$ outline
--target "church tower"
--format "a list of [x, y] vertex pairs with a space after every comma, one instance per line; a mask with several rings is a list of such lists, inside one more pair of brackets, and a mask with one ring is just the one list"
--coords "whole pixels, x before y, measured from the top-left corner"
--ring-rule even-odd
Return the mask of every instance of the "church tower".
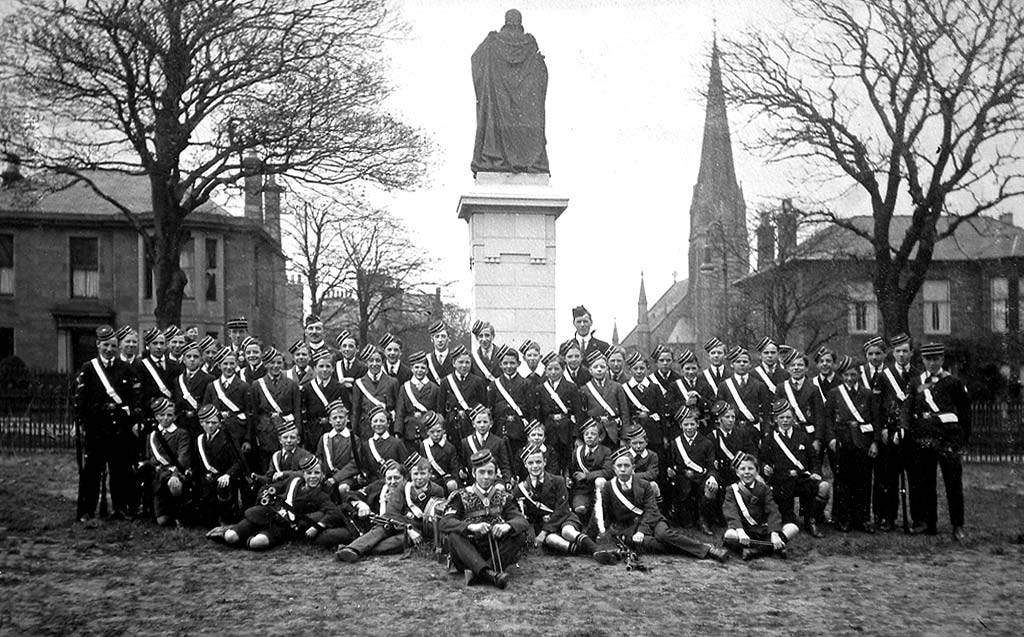
[[691, 202], [688, 265], [689, 278], [687, 299], [699, 344], [712, 336], [718, 336], [731, 345], [745, 332], [740, 298], [732, 283], [750, 272], [750, 255], [744, 198], [736, 177], [720, 65], [720, 53], [715, 40], [712, 49], [700, 167]]

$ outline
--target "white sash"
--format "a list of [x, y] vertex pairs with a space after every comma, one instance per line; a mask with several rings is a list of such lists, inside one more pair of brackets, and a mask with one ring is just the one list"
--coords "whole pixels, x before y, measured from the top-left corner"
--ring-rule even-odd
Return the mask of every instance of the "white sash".
[[371, 394], [363, 382], [363, 378], [360, 378], [355, 381], [355, 385], [359, 388], [364, 397], [377, 407], [384, 408], [386, 409], [386, 404]]
[[379, 495], [378, 504], [378, 514], [382, 516], [386, 514], [386, 507], [387, 499], [390, 494], [390, 488], [385, 484], [382, 488]]
[[214, 390], [222, 404], [235, 414], [237, 414], [239, 419], [244, 420], [246, 414], [242, 414], [240, 408], [232, 401], [228, 398], [223, 387], [220, 379], [216, 379], [213, 383]]
[[819, 377], [812, 378], [814, 384], [817, 388], [821, 397], [823, 403], [828, 402], [820, 382]]
[[423, 510], [413, 502], [412, 495], [412, 483], [407, 481], [404, 490], [405, 494], [406, 504], [415, 518], [422, 519], [424, 514]]
[[899, 401], [902, 402], [906, 400], [907, 396], [892, 372], [892, 369], [887, 367], [884, 371], [884, 373], [895, 393]]
[[476, 454], [480, 449], [477, 443], [476, 438], [476, 434], [472, 434], [467, 437], [467, 442], [473, 454]]
[[368, 439], [368, 447], [374, 459], [378, 465], [382, 465], [384, 461], [375, 444], [375, 441], [373, 437]]
[[325, 407], [329, 404], [329, 402], [323, 392], [319, 385], [318, 379], [314, 379], [309, 383], [314, 392]]
[[[304, 479], [295, 476], [290, 483], [287, 489], [285, 500], [289, 507], [293, 507], [295, 495], [298, 488], [299, 482]], [[293, 513], [289, 511], [287, 514], [289, 519], [294, 521], [295, 517]]]
[[549, 381], [545, 380], [544, 386], [551, 398], [563, 413], [563, 415], [569, 415], [569, 411], [564, 402], [551, 385]]
[[863, 364], [860, 368], [861, 378], [863, 383], [866, 388], [871, 388], [871, 382], [867, 375], [867, 370], [868, 366]]
[[782, 439], [777, 430], [772, 434], [777, 445], [783, 452], [795, 467], [802, 471], [806, 471], [806, 469], [802, 463], [793, 455], [791, 451]]
[[843, 399], [846, 406], [856, 422], [863, 425], [866, 422], [854, 404], [846, 388], [845, 384], [841, 384], [839, 387], [839, 392]]
[[346, 381], [352, 382], [354, 380], [353, 378], [344, 376], [343, 361], [339, 360], [336, 364], [335, 369], [336, 374], [340, 382], [344, 383]]
[[742, 496], [739, 482], [732, 484], [732, 486], [739, 510], [748, 523], [752, 526], [759, 526], [756, 521], [750, 513]]
[[444, 469], [437, 463], [431, 451], [432, 444], [426, 441], [425, 440], [423, 446], [427, 459], [439, 477], [444, 476], [446, 473]]
[[710, 368], [703, 370], [703, 375], [706, 381], [709, 385], [714, 393], [717, 393], [718, 388], [714, 380], [714, 376], [711, 372]]
[[724, 437], [720, 434], [716, 435], [716, 437], [718, 440], [719, 446], [729, 460], [732, 461], [735, 459], [735, 454], [730, 451], [724, 441]]
[[495, 378], [488, 367], [483, 362], [479, 354], [479, 349], [475, 347], [472, 350], [472, 356], [477, 366], [483, 373], [485, 377], [488, 381], [494, 381]]
[[952, 423], [958, 423], [958, 417], [955, 413], [949, 412], [942, 412], [938, 407], [930, 388], [926, 387], [923, 392], [925, 400], [929, 407], [936, 415], [941, 422], [949, 424]]
[[216, 469], [209, 460], [205, 447], [204, 441], [207, 436], [204, 434], [200, 434], [197, 438], [197, 446], [201, 460], [203, 463], [208, 473], [217, 473]]
[[158, 388], [165, 397], [169, 398], [173, 397], [170, 391], [164, 383], [155, 367], [149, 359], [142, 359], [142, 363], [155, 382]]
[[332, 440], [330, 436], [330, 432], [326, 432], [321, 436], [321, 441], [324, 451], [325, 461], [330, 472], [335, 472], [336, 470], [333, 460], [332, 453]]
[[585, 473], [588, 469], [583, 460], [583, 455], [582, 455], [585, 445], [581, 445], [576, 448], [575, 454], [574, 456], [580, 470]]
[[686, 388], [682, 378], [677, 378], [675, 382], [681, 393], [684, 399], [688, 401], [692, 394], [698, 394], [694, 389], [693, 391], [686, 389]]
[[434, 359], [437, 354], [431, 353], [427, 358], [428, 368], [436, 383], [440, 384], [442, 378], [437, 368], [434, 363]]
[[631, 403], [638, 408], [641, 412], [649, 414], [650, 410], [645, 406], [633, 392], [628, 382], [622, 385], [623, 389]]
[[282, 473], [281, 462], [282, 450], [277, 450], [272, 456], [272, 462], [275, 472]]
[[532, 497], [530, 495], [526, 488], [526, 481], [521, 481], [518, 486], [518, 489], [527, 501], [536, 508], [547, 514], [553, 513], [553, 510], [542, 503], [538, 502]]
[[740, 396], [733, 377], [730, 377], [725, 380], [726, 387], [728, 388], [733, 398], [737, 408], [749, 422], [754, 422], [757, 420], [753, 415]]
[[524, 378], [528, 378], [535, 371], [537, 375], [542, 378], [544, 377], [545, 367], [542, 363], [538, 362], [536, 370], [531, 371], [524, 359], [517, 368], [517, 373]]
[[513, 410], [520, 418], [524, 417], [523, 411], [508, 391], [503, 385], [500, 378], [493, 380], [496, 386], [504, 399]]
[[589, 382], [585, 385], [591, 394], [611, 418], [617, 418], [618, 416], [612, 408], [601, 395], [592, 381], [587, 381]]
[[645, 512], [632, 502], [623, 494], [618, 485], [618, 480], [613, 478], [611, 481], [612, 491], [621, 504], [636, 515], [641, 515]]
[[682, 436], [678, 436], [675, 440], [676, 446], [685, 465], [695, 472], [704, 473], [705, 469], [691, 459], [685, 449], [683, 443]]
[[123, 401], [114, 388], [107, 377], [103, 368], [98, 358], [92, 358], [91, 363], [105, 391], [114, 403], [118, 405], [124, 405]]
[[755, 372], [756, 372], [772, 394], [776, 393], [776, 386], [771, 380], [764, 368], [759, 365], [755, 368]]
[[179, 387], [182, 393], [182, 396], [194, 410], [198, 408], [198, 401], [190, 391], [185, 382], [185, 373], [182, 373], [178, 378]]
[[256, 382], [261, 388], [264, 395], [269, 403], [271, 408], [278, 414], [284, 414], [282, 409], [270, 392], [266, 384], [266, 377], [262, 377]]
[[403, 386], [407, 396], [410, 401], [416, 409], [421, 412], [425, 412], [429, 410], [416, 398], [412, 389], [412, 381], [410, 380], [405, 382]]
[[450, 373], [446, 378], [451, 389], [456, 398], [463, 410], [469, 410], [470, 408], [455, 380], [455, 375]]
[[[806, 425], [808, 421], [797, 400], [790, 380], [785, 380], [783, 384], [787, 398], [793, 410], [798, 422], [803, 425]], [[808, 426], [810, 434], [814, 429], [813, 423]]]
[[575, 384], [575, 382], [569, 372], [568, 369], [564, 369], [566, 370], [563, 370], [563, 378], [568, 381], [574, 384]]
[[156, 437], [159, 431], [155, 430], [150, 435], [149, 444], [152, 452], [156, 460], [163, 466], [173, 466], [173, 464], [167, 459], [164, 456], [160, 451], [156, 442]]

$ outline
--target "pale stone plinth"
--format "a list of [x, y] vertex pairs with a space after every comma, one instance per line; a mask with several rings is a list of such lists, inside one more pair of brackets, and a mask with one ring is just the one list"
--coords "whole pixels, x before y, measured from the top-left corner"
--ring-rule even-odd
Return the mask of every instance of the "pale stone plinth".
[[473, 190], [459, 198], [458, 216], [468, 221], [470, 241], [470, 267], [473, 273], [472, 317], [492, 322], [496, 331], [496, 342], [517, 347], [526, 338], [537, 340], [545, 352], [555, 348], [555, 304], [556, 220], [568, 205], [568, 198], [556, 192], [550, 185], [548, 175], [493, 173], [477, 173]]

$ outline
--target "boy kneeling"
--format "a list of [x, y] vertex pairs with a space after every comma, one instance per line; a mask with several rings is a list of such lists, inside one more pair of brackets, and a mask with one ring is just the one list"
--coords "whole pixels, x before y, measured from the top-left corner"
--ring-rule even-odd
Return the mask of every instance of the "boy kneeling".
[[[457, 491], [450, 496], [439, 524], [440, 533], [446, 534], [453, 565], [458, 571], [470, 570], [472, 575], [467, 578], [467, 586], [482, 581], [503, 589], [508, 585], [508, 574], [504, 572], [503, 565], [513, 563], [517, 558], [526, 538], [530, 525], [517, 507], [513, 496], [509, 491], [496, 488], [497, 467], [490, 450], [484, 447], [470, 457], [475, 483]], [[486, 553], [489, 559], [482, 557]]]
[[532, 444], [525, 447], [520, 456], [528, 473], [513, 492], [535, 534], [534, 544], [538, 547], [544, 546], [558, 553], [593, 555], [597, 547], [593, 539], [582, 532], [583, 527], [577, 515], [570, 510], [568, 492], [563, 478], [545, 470], [547, 463], [547, 449]]
[[728, 527], [723, 538], [723, 544], [742, 553], [742, 559], [748, 560], [774, 553], [785, 559], [785, 545], [800, 532], [794, 523], [782, 525], [779, 511], [772, 497], [771, 489], [763, 482], [757, 479], [758, 467], [757, 459], [750, 455], [745, 455], [737, 464], [736, 471], [739, 480], [726, 489], [723, 512]]

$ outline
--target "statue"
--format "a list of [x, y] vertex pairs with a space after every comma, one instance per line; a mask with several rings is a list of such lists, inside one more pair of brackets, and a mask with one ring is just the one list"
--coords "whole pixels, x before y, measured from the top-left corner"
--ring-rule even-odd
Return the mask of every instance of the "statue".
[[473, 159], [470, 166], [474, 174], [481, 172], [549, 173], [545, 132], [545, 103], [547, 83], [547, 68], [535, 38], [524, 32], [521, 13], [513, 8], [505, 13], [505, 24], [499, 32], [490, 32], [471, 57], [472, 72], [477, 101], [477, 125]]

